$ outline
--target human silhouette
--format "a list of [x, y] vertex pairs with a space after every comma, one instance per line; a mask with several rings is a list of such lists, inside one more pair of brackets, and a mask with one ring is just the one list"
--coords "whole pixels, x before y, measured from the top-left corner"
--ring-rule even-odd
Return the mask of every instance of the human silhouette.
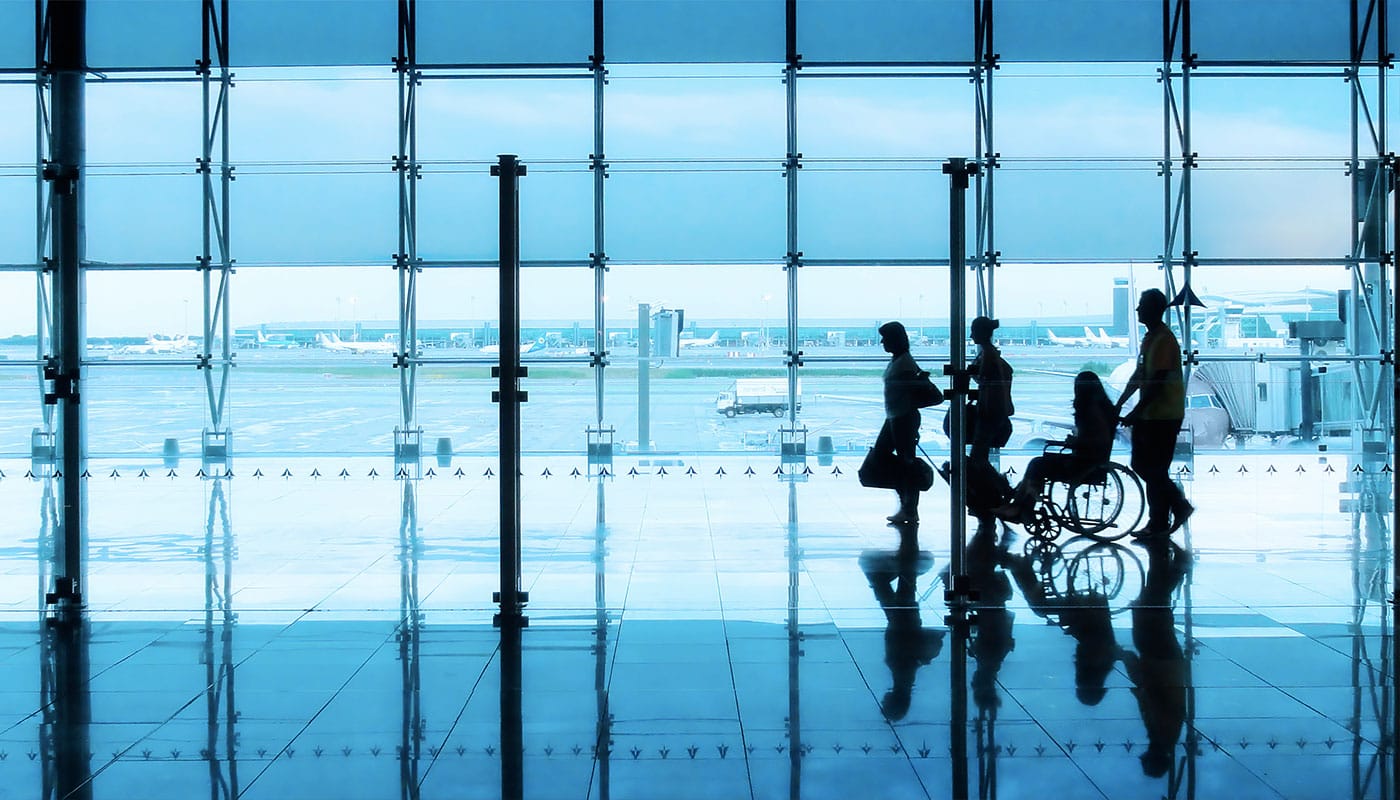
[[1131, 606], [1133, 644], [1137, 652], [1123, 651], [1122, 658], [1147, 733], [1148, 747], [1139, 757], [1144, 774], [1150, 777], [1161, 777], [1167, 773], [1172, 763], [1172, 752], [1182, 732], [1186, 713], [1187, 668], [1183, 649], [1177, 637], [1172, 605], [1172, 595], [1189, 569], [1190, 554], [1165, 537], [1145, 541], [1149, 557], [1146, 577], [1140, 594]]
[[1011, 582], [1001, 567], [1004, 550], [997, 544], [998, 524], [990, 515], [979, 516], [977, 530], [967, 544], [965, 564], [971, 589], [977, 594], [975, 636], [970, 643], [969, 652], [976, 662], [970, 681], [973, 699], [978, 708], [990, 712], [999, 707], [1001, 703], [997, 688], [997, 680], [1002, 664], [1015, 645], [1013, 630], [1014, 614], [1005, 607], [1012, 594]]
[[1048, 452], [1031, 460], [1021, 481], [1016, 488], [1011, 502], [994, 510], [997, 516], [1008, 521], [1024, 522], [1034, 507], [1047, 481], [1077, 482], [1093, 470], [1109, 463], [1118, 424], [1117, 410], [1108, 396], [1098, 375], [1091, 371], [1082, 371], [1075, 377], [1073, 407], [1075, 429], [1066, 439], [1064, 452]]
[[917, 549], [917, 524], [901, 526], [901, 544], [898, 550], [867, 550], [860, 555], [859, 563], [887, 619], [885, 634], [885, 661], [891, 672], [892, 687], [884, 696], [881, 703], [882, 712], [889, 721], [897, 721], [907, 714], [918, 669], [932, 661], [941, 651], [946, 631], [924, 628], [917, 596], [917, 576], [928, 571], [932, 563], [932, 553]]
[[1137, 308], [1138, 321], [1147, 328], [1141, 345], [1137, 367], [1116, 404], [1119, 412], [1134, 393], [1141, 392], [1139, 402], [1122, 421], [1131, 427], [1132, 468], [1144, 482], [1149, 518], [1141, 534], [1156, 535], [1170, 533], [1182, 525], [1194, 510], [1170, 476], [1170, 467], [1175, 445], [1185, 416], [1185, 389], [1182, 370], [1182, 354], [1178, 340], [1162, 319], [1169, 304], [1164, 293], [1156, 289], [1149, 289], [1141, 294]]
[[1076, 696], [1083, 705], [1097, 705], [1106, 694], [1106, 681], [1118, 659], [1119, 650], [1112, 625], [1112, 612], [1107, 595], [1090, 587], [1086, 590], [1073, 588], [1065, 594], [1047, 590], [1049, 576], [1066, 568], [1061, 548], [1051, 546], [1040, 552], [1041, 559], [1038, 567], [1029, 556], [1004, 554], [1001, 562], [1016, 583], [1031, 612], [1055, 623], [1076, 641], [1074, 656]]
[[981, 513], [1002, 505], [1010, 491], [1009, 483], [990, 463], [990, 450], [1006, 445], [1012, 431], [1011, 417], [1014, 413], [1011, 391], [1013, 371], [992, 341], [992, 335], [1000, 322], [980, 315], [971, 322], [971, 339], [977, 346], [977, 354], [969, 369], [970, 376], [978, 387], [978, 400], [967, 408], [972, 412], [966, 422], [969, 427], [970, 449], [966, 466], [968, 478], [967, 491], [967, 506], [975, 513]]
[[905, 327], [899, 321], [891, 321], [878, 328], [883, 349], [892, 356], [883, 373], [883, 397], [886, 417], [872, 449], [874, 456], [893, 455], [899, 463], [896, 492], [899, 500], [899, 509], [887, 519], [899, 525], [918, 522], [919, 489], [916, 479], [917, 446], [921, 421], [918, 393], [919, 387], [926, 382], [924, 374], [910, 353], [910, 341]]

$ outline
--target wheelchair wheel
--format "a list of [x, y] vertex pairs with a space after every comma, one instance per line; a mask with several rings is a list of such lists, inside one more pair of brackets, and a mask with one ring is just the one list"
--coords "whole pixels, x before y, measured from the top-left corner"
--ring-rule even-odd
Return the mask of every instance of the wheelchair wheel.
[[1141, 591], [1146, 576], [1141, 563], [1134, 553], [1120, 545], [1107, 542], [1096, 542], [1073, 555], [1067, 568], [1069, 593], [1084, 595], [1092, 593], [1104, 597], [1108, 602], [1112, 613], [1116, 614], [1128, 608], [1130, 603]]
[[1113, 541], [1125, 535], [1133, 528], [1119, 521], [1125, 505], [1125, 491], [1131, 491], [1138, 486], [1130, 475], [1127, 487], [1117, 464], [1110, 464], [1103, 474], [1102, 481], [1081, 483], [1068, 487], [1064, 523], [1067, 530], [1102, 541]]

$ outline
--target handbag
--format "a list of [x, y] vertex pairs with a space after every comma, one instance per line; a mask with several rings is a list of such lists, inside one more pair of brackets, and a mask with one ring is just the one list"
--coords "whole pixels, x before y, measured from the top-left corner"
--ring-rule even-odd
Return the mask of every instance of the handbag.
[[861, 485], [868, 488], [875, 488], [899, 490], [913, 487], [919, 491], [928, 491], [933, 483], [934, 470], [929, 462], [921, 458], [917, 458], [908, 466], [892, 452], [878, 452], [871, 447], [856, 474]]
[[941, 404], [945, 398], [940, 388], [933, 383], [928, 372], [920, 370], [912, 387], [912, 395], [915, 405], [919, 408], [926, 408]]

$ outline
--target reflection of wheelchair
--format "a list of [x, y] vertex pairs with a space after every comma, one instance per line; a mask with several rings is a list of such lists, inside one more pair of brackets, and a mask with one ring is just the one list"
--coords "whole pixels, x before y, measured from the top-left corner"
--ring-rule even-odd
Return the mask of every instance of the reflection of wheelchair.
[[1096, 541], [1077, 536], [1062, 543], [1031, 539], [1026, 542], [1024, 549], [1025, 562], [1033, 570], [1043, 603], [1048, 607], [1070, 604], [1091, 596], [1101, 597], [1108, 606], [1112, 615], [1127, 610], [1131, 601], [1140, 593], [1146, 577], [1142, 564], [1134, 553], [1117, 543]]
[[[1113, 462], [1088, 468], [1070, 478], [1060, 475], [1048, 475], [1024, 527], [1030, 535], [1045, 541], [1055, 540], [1062, 530], [1103, 541], [1116, 540], [1135, 529], [1142, 517], [1145, 506], [1144, 490], [1137, 476], [1126, 466]], [[1045, 455], [1054, 455], [1069, 452], [1065, 441], [1051, 441], [1046, 444]]]

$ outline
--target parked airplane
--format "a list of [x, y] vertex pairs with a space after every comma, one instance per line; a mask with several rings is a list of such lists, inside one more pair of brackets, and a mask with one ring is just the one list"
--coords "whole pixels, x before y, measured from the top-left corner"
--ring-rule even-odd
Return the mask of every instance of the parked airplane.
[[1099, 346], [1104, 345], [1087, 326], [1083, 328], [1085, 336], [1068, 336], [1064, 337], [1058, 336], [1052, 330], [1047, 328], [1047, 335], [1052, 344], [1066, 346], [1086, 347]]
[[396, 347], [395, 343], [388, 341], [366, 342], [343, 342], [337, 333], [333, 332], [316, 333], [315, 340], [316, 345], [335, 352], [350, 352], [358, 354], [392, 354]]
[[[1096, 342], [1104, 346], [1125, 348], [1129, 346], [1129, 337], [1125, 336], [1112, 336], [1107, 334], [1104, 328], [1100, 327], [1098, 331], [1098, 335], [1094, 337]], [[1086, 328], [1086, 334], [1089, 329]]]
[[[540, 338], [530, 342], [519, 344], [519, 354], [524, 355], [544, 348], [544, 339]], [[480, 352], [485, 355], [499, 355], [501, 351], [499, 344], [493, 344], [480, 347]]]
[[149, 336], [144, 344], [123, 346], [118, 352], [124, 354], [148, 355], [153, 354], [169, 354], [194, 350], [197, 346], [186, 334], [179, 334], [174, 336], [156, 333]]
[[260, 330], [251, 335], [243, 334], [236, 334], [237, 346], [241, 348], [270, 349], [294, 349], [302, 347], [292, 334], [284, 333], [275, 333], [269, 336]]
[[712, 333], [710, 337], [703, 339], [681, 337], [678, 341], [679, 348], [702, 347], [713, 347], [717, 346], [719, 331], [717, 330]]

